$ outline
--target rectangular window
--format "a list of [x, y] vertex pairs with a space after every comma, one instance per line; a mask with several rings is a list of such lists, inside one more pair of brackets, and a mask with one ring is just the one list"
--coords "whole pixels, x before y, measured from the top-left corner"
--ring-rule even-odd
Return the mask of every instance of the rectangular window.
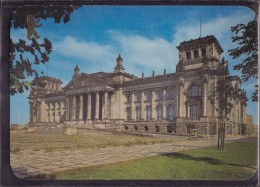
[[157, 119], [158, 121], [162, 120], [163, 113], [162, 108], [162, 107], [160, 104], [157, 109]]
[[190, 60], [191, 58], [191, 53], [190, 52], [186, 52], [186, 60]]
[[151, 106], [147, 106], [149, 107], [146, 107], [146, 121], [150, 121], [151, 119]]
[[190, 118], [193, 119], [198, 119], [199, 118], [200, 110], [200, 106], [198, 105], [191, 105], [190, 108]]
[[155, 126], [156, 133], [157, 132], [159, 132], [159, 126]]
[[142, 108], [138, 107], [136, 109], [136, 121], [140, 121], [141, 119], [141, 109]]
[[194, 58], [198, 58], [199, 57], [198, 50], [195, 50], [194, 53]]
[[131, 119], [131, 108], [129, 107], [126, 109], [127, 113], [127, 121], [130, 121]]
[[168, 108], [168, 120], [172, 121], [174, 117], [174, 110], [173, 105], [170, 105]]
[[206, 57], [206, 49], [204, 47], [201, 51], [201, 53], [202, 57]]

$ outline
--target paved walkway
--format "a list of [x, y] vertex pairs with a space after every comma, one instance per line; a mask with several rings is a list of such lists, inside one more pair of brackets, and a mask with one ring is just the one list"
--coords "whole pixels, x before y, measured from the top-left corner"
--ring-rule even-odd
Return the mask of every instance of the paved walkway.
[[195, 149], [209, 146], [214, 145], [217, 143], [215, 139], [208, 139], [204, 138], [199, 140], [187, 140], [180, 142], [168, 144], [140, 145], [129, 146], [111, 147], [84, 150], [64, 151], [59, 151], [49, 152], [45, 153], [44, 151], [28, 151], [10, 155], [11, 161], [11, 166], [14, 173], [17, 177], [21, 178], [37, 176], [45, 175], [49, 175], [56, 172], [83, 167], [112, 163], [129, 160], [159, 155], [181, 151], [186, 150]]

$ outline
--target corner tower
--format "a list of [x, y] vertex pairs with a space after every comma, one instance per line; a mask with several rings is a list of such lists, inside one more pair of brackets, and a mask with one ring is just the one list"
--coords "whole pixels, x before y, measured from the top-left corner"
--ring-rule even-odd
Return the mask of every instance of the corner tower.
[[216, 38], [212, 35], [201, 38], [200, 38], [193, 40], [181, 42], [179, 46], [176, 47], [179, 51], [179, 62], [176, 69], [178, 71], [181, 69], [195, 69], [200, 68], [204, 65], [206, 65], [210, 68], [217, 68], [219, 64], [220, 60], [220, 56], [223, 51], [223, 50]]

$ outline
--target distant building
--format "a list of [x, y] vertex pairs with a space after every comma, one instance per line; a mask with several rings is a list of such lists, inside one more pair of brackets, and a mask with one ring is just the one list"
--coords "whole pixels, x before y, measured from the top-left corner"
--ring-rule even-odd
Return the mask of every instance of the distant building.
[[252, 135], [254, 135], [254, 128], [253, 121], [253, 117], [252, 115], [248, 115], [247, 113], [246, 118], [244, 124], [245, 125], [243, 125], [241, 130], [242, 130], [241, 134]]
[[[75, 67], [72, 79], [63, 89], [61, 86], [62, 82], [58, 79], [44, 76], [34, 81], [43, 83], [33, 90], [29, 96], [30, 108], [30, 122], [40, 124], [64, 123], [74, 125], [83, 125], [87, 127], [106, 128], [119, 128], [126, 131], [152, 132], [165, 133], [190, 134], [192, 129], [196, 129], [197, 133], [202, 134], [216, 134], [220, 126], [220, 119], [218, 109], [218, 100], [214, 94], [216, 91], [217, 81], [223, 78], [223, 74], [218, 73], [227, 68], [225, 63], [220, 63], [220, 56], [223, 50], [216, 38], [212, 36], [205, 37], [180, 43], [177, 47], [179, 51], [179, 62], [177, 65], [175, 73], [167, 73], [165, 69], [160, 76], [151, 71], [151, 76], [138, 78], [134, 75], [128, 74], [123, 65], [123, 60], [120, 54], [116, 60], [116, 65], [113, 72], [100, 72], [89, 74], [85, 73], [81, 73], [78, 66]], [[241, 82], [240, 77], [228, 75], [225, 80], [230, 81], [236, 90], [236, 97], [229, 98], [234, 106], [226, 121], [226, 133], [233, 135], [245, 133], [242, 129], [246, 121], [245, 92], [240, 88]]]

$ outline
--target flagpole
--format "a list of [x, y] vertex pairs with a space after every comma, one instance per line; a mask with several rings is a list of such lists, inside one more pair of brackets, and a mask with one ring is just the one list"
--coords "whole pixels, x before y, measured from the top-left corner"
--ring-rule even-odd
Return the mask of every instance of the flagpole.
[[201, 12], [200, 14], [200, 38], [201, 36]]

